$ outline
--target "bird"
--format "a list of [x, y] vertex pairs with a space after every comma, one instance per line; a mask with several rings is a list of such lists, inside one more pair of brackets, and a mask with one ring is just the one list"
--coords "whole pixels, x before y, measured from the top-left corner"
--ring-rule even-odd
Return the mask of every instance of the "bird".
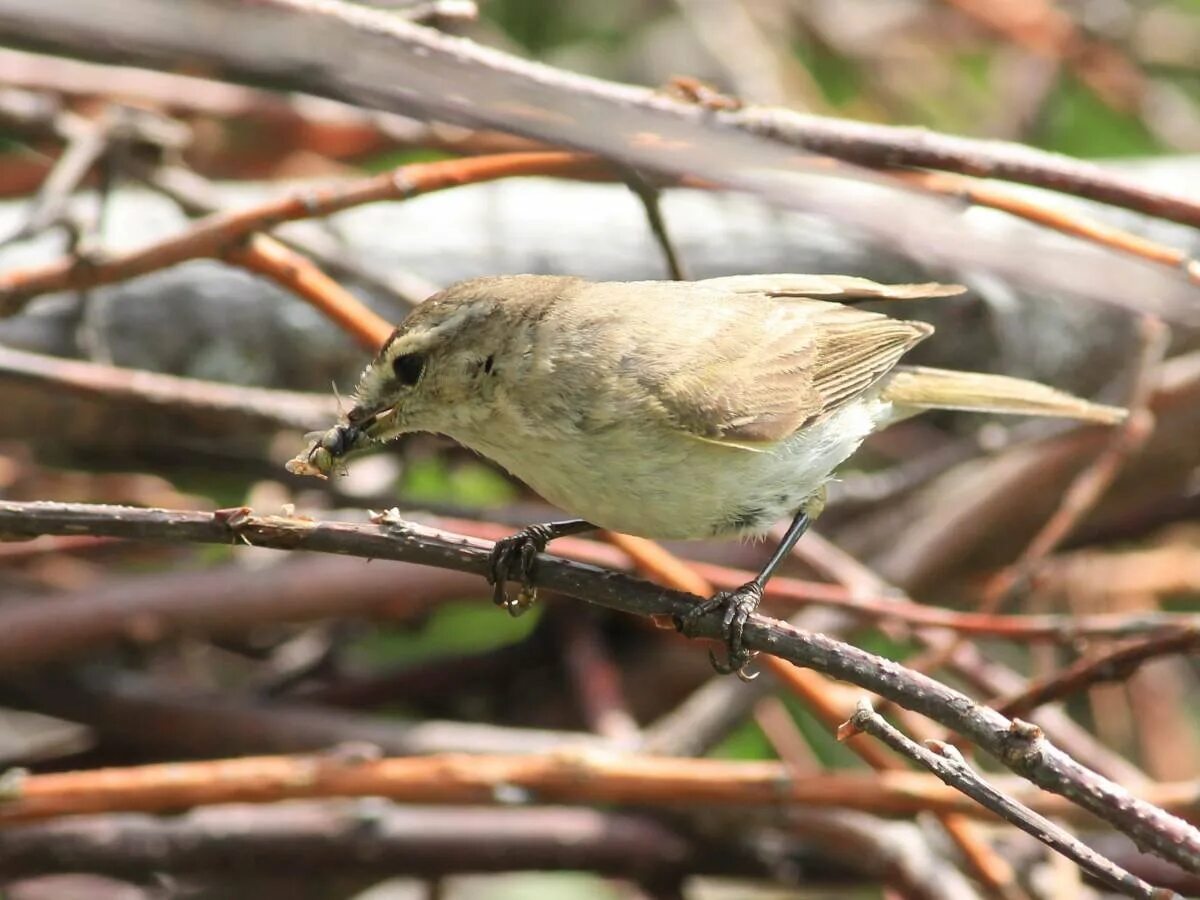
[[[1124, 419], [1126, 410], [1085, 400], [1036, 382], [1006, 376], [901, 364], [902, 356], [935, 331], [932, 325], [861, 308], [860, 301], [944, 297], [964, 292], [962, 286], [933, 283], [888, 285], [846, 275], [775, 274], [726, 276], [696, 281], [593, 282], [574, 276], [524, 275], [486, 276], [459, 282], [421, 302], [402, 322], [362, 372], [350, 411], [287, 464], [292, 473], [325, 476], [348, 454], [413, 431], [441, 433], [495, 462], [575, 519], [530, 525], [496, 544], [488, 564], [494, 602], [516, 616], [535, 598], [537, 556], [557, 537], [600, 528], [659, 540], [763, 536], [777, 521], [791, 519], [785, 535], [753, 580], [699, 604], [678, 624], [685, 631], [712, 611], [721, 609], [729, 659], [713, 662], [719, 671], [743, 674], [750, 657], [741, 640], [746, 620], [760, 603], [767, 581], [823, 508], [826, 483], [871, 433], [933, 408], [1059, 417], [1112, 425]], [[506, 593], [509, 580], [523, 585], [515, 599]]]

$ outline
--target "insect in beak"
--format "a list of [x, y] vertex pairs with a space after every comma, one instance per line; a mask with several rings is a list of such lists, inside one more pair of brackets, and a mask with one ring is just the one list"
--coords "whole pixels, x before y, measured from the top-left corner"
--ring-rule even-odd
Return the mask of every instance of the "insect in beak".
[[375, 435], [394, 418], [395, 410], [391, 407], [375, 410], [366, 410], [361, 407], [353, 407], [347, 415], [347, 421], [322, 432], [313, 432], [305, 436], [309, 441], [308, 447], [287, 463], [285, 467], [292, 474], [313, 476], [326, 479], [335, 466], [343, 457], [356, 450], [365, 448], [376, 441]]

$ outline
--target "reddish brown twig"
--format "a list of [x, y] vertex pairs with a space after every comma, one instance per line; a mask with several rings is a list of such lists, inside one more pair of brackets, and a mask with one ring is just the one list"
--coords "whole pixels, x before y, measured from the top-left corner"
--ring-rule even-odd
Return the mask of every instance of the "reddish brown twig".
[[[927, 775], [911, 772], [859, 774], [827, 772], [800, 778], [779, 762], [751, 762], [628, 755], [582, 750], [573, 754], [564, 749], [554, 753], [505, 756], [450, 754], [369, 760], [341, 755], [335, 750], [323, 755], [255, 757], [32, 775], [10, 779], [0, 806], [0, 823], [97, 812], [170, 810], [230, 802], [262, 803], [304, 797], [376, 796], [416, 803], [604, 803], [685, 807], [806, 806], [852, 808], [886, 815], [909, 816], [924, 810], [983, 813], [971, 800]], [[1069, 812], [1069, 804], [1041, 793], [1011, 776], [995, 782], [1038, 809], [1056, 815]], [[1195, 802], [1195, 785], [1157, 785], [1154, 797], [1168, 807]]]
[[1068, 832], [982, 779], [969, 767], [956, 748], [938, 741], [927, 741], [925, 747], [910, 740], [874, 711], [866, 701], [860, 701], [858, 708], [839, 733], [849, 735], [865, 732], [874, 736], [896, 751], [916, 761], [931, 771], [946, 784], [952, 786], [1076, 863], [1099, 881], [1129, 896], [1151, 900], [1166, 900], [1160, 891], [1124, 870], [1080, 841]]
[[637, 743], [639, 731], [636, 720], [629, 710], [623, 690], [620, 671], [614, 664], [601, 632], [593, 619], [586, 615], [571, 614], [557, 617], [556, 622], [561, 639], [561, 658], [572, 683], [590, 730], [623, 746], [633, 746]]
[[1041, 705], [1059, 700], [1102, 682], [1125, 680], [1144, 663], [1162, 656], [1193, 651], [1200, 648], [1200, 630], [1188, 629], [1121, 645], [1104, 653], [1080, 659], [1068, 667], [1045, 678], [1031, 682], [1024, 692], [996, 702], [994, 708], [1008, 716], [1025, 716]]
[[959, 198], [976, 205], [996, 209], [1052, 229], [1153, 262], [1182, 271], [1193, 283], [1200, 284], [1200, 262], [1183, 251], [1079, 214], [1055, 208], [969, 178], [941, 172], [896, 170], [891, 173], [902, 181], [936, 193]]
[[[1027, 896], [1017, 882], [1013, 869], [986, 842], [971, 824], [957, 814], [939, 813], [939, 819], [947, 833], [966, 858], [972, 871], [999, 896], [1013, 900]], [[762, 657], [768, 670], [804, 702], [813, 713], [833, 732], [846, 717], [846, 712], [837, 696], [837, 688], [830, 680], [811, 670], [798, 668], [772, 656]], [[644, 539], [606, 533], [609, 539], [630, 554], [636, 566], [645, 573], [649, 572], [672, 587], [707, 596], [713, 594], [713, 588], [690, 566], [659, 545]], [[850, 739], [846, 745], [877, 772], [902, 771], [906, 766], [871, 742]]]
[[386, 200], [399, 200], [455, 186], [506, 177], [529, 175], [555, 175], [567, 177], [612, 177], [612, 172], [594, 158], [577, 154], [544, 152], [508, 154], [416, 164], [346, 184], [297, 192], [236, 212], [214, 214], [197, 221], [184, 232], [143, 248], [97, 262], [85, 262], [68, 257], [54, 262], [0, 274], [0, 315], [13, 315], [33, 297], [51, 291], [89, 288], [117, 282], [196, 258], [220, 258], [241, 249], [241, 242], [254, 232], [266, 230], [284, 222], [327, 215], [361, 204]]
[[1128, 459], [1138, 451], [1153, 431], [1154, 421], [1148, 405], [1153, 391], [1157, 368], [1166, 352], [1169, 334], [1162, 322], [1152, 317], [1143, 317], [1140, 324], [1141, 345], [1127, 404], [1130, 413], [1125, 423], [1116, 431], [1106, 447], [1072, 482], [1063, 495], [1059, 507], [1013, 564], [993, 578], [985, 589], [978, 610], [986, 613], [996, 611], [1016, 587], [1026, 582], [1031, 573], [1077, 525], [1110, 486]]
[[[984, 588], [977, 606], [977, 612], [986, 615], [994, 614], [1016, 589], [1027, 582], [1032, 573], [1066, 537], [1099, 500], [1128, 460], [1142, 447], [1153, 431], [1154, 418], [1149, 405], [1154, 389], [1158, 366], [1165, 354], [1169, 334], [1164, 324], [1154, 317], [1145, 316], [1140, 319], [1141, 348], [1136, 363], [1128, 400], [1129, 417], [1116, 431], [1098, 456], [1075, 477], [1064, 492], [1058, 508], [1028, 544], [1016, 561], [991, 578]], [[939, 649], [908, 662], [921, 671], [930, 671], [944, 665], [953, 655], [959, 644], [960, 638]]]
[[[1060, 794], [1118, 828], [1148, 849], [1192, 871], [1200, 871], [1200, 829], [1132, 795], [1129, 791], [1075, 761], [1052, 744], [1037, 727], [1009, 719], [933, 679], [845, 643], [755, 614], [745, 623], [744, 646], [855, 684], [930, 718], [959, 733], [1038, 786]], [[482, 574], [488, 572], [491, 547], [463, 537], [443, 534], [386, 513], [372, 526], [300, 519], [290, 516], [257, 516], [246, 507], [209, 514], [77, 504], [0, 502], [0, 534], [13, 538], [50, 533], [87, 533], [149, 540], [248, 544], [410, 561]], [[540, 557], [537, 578], [540, 587], [641, 616], [683, 616], [695, 607], [698, 597], [622, 575], [546, 555]], [[695, 636], [712, 639], [724, 633], [718, 614], [711, 614], [694, 622]]]
[[353, 337], [364, 347], [373, 352], [380, 348], [394, 329], [394, 325], [373, 311], [305, 256], [292, 250], [268, 235], [254, 234], [244, 244], [224, 255], [228, 261], [269, 278], [307, 301]]

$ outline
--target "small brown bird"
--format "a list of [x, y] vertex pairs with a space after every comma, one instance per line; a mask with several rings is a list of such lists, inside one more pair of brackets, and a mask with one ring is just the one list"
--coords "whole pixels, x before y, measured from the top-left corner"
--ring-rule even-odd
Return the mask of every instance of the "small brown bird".
[[[496, 602], [516, 615], [532, 601], [536, 556], [556, 537], [599, 527], [653, 538], [680, 539], [764, 534], [777, 520], [793, 516], [787, 535], [754, 580], [696, 607], [695, 617], [723, 608], [730, 656], [722, 671], [740, 671], [749, 657], [741, 642], [743, 623], [760, 602], [765, 583], [823, 505], [825, 483], [871, 432], [930, 408], [1063, 417], [1112, 424], [1126, 416], [1123, 409], [1092, 403], [1036, 383], [1002, 376], [899, 365], [900, 358], [934, 328], [846, 305], [854, 301], [948, 296], [964, 290], [948, 284], [883, 285], [855, 277], [823, 275], [734, 276], [695, 282], [593, 283], [574, 277], [521, 275], [477, 278], [454, 285], [426, 300], [401, 324], [363, 374], [346, 420], [320, 436], [287, 466], [295, 473], [326, 475], [344, 454], [410, 431], [440, 432], [502, 465], [555, 505], [582, 518], [530, 527], [495, 545], [491, 568]], [[506, 580], [520, 580], [525, 587], [515, 600], [505, 593]]]

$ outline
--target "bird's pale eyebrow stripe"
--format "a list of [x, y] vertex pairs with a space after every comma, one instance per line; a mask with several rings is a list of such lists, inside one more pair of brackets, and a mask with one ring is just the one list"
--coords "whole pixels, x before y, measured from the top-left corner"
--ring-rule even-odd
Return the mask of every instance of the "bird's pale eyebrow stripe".
[[398, 338], [400, 337], [404, 330], [403, 325], [394, 329], [381, 348], [378, 355], [381, 358]]

